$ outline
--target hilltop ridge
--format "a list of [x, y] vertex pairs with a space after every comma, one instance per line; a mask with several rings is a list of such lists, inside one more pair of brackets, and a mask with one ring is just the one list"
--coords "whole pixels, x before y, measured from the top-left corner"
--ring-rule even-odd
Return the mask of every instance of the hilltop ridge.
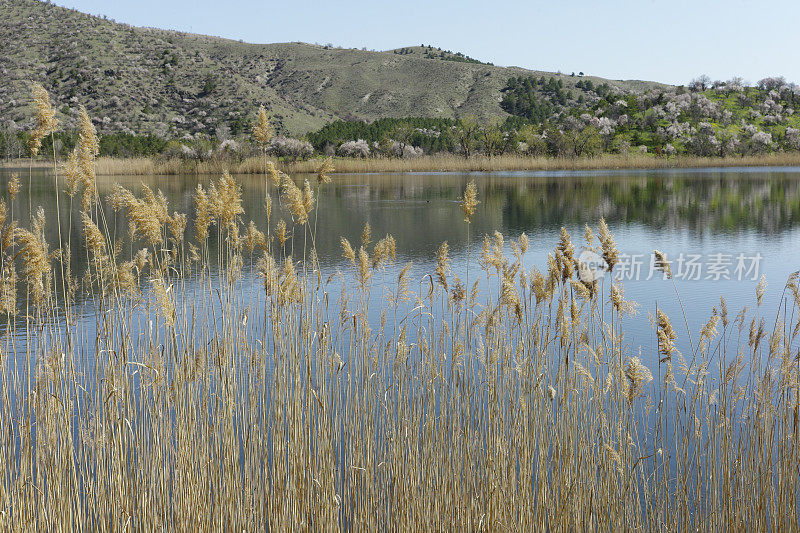
[[590, 79], [626, 90], [644, 90], [660, 84], [640, 81], [617, 81], [540, 72], [485, 64], [455, 52], [419, 46], [379, 52], [300, 43], [252, 44], [222, 38], [160, 29], [135, 27], [35, 0], [0, 0], [0, 77], [0, 119], [22, 125], [30, 120], [28, 81], [40, 81], [53, 96], [62, 123], [71, 125], [78, 105], [85, 104], [101, 132], [153, 133], [165, 137], [202, 133], [213, 135], [218, 128], [229, 128], [233, 134], [241, 131], [260, 103], [267, 106], [278, 129], [297, 136], [314, 130], [335, 119], [372, 121], [379, 118], [409, 116], [455, 118], [472, 114], [485, 121], [499, 121], [509, 116], [500, 106], [501, 92], [510, 77], [531, 74], [556, 76], [570, 89], [581, 79]]

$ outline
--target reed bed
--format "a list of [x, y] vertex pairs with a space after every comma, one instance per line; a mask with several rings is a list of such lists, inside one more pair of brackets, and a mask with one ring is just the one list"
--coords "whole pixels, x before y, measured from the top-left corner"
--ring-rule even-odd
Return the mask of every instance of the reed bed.
[[[427, 172], [432, 171], [461, 172], [484, 171], [536, 171], [689, 168], [771, 166], [800, 166], [800, 153], [785, 152], [739, 157], [700, 157], [692, 156], [660, 157], [644, 154], [606, 154], [596, 157], [564, 158], [534, 157], [514, 155], [506, 155], [489, 158], [481, 156], [466, 158], [455, 155], [432, 155], [409, 159], [371, 158], [364, 159], [350, 158], [335, 158], [334, 163], [339, 172], [352, 173], [402, 172]], [[197, 162], [176, 159], [163, 161], [150, 158], [99, 158], [97, 162], [97, 173], [101, 175], [158, 175], [203, 174], [218, 175], [227, 170], [234, 174], [261, 174], [263, 170], [263, 157], [248, 157], [240, 161], [216, 160]], [[281, 161], [275, 163], [281, 171], [292, 174], [314, 173], [321, 160], [313, 159], [306, 161]]]
[[[67, 192], [57, 190], [75, 213], [68, 221], [14, 219], [15, 206], [25, 194], [18, 181], [0, 207], [0, 306], [6, 317], [0, 375], [0, 528], [18, 530], [483, 530], [750, 530], [797, 531], [800, 452], [797, 337], [800, 326], [798, 275], [788, 279], [777, 316], [762, 309], [765, 283], [756, 288], [753, 311], [731, 316], [723, 299], [703, 327], [676, 328], [663, 312], [653, 309], [653, 343], [644, 355], [624, 341], [626, 317], [637, 310], [611, 275], [596, 279], [578, 259], [572, 237], [563, 229], [543, 270], [524, 263], [527, 236], [509, 241], [502, 235], [470, 236], [470, 219], [481, 204], [472, 183], [461, 200], [468, 245], [468, 267], [461, 280], [451, 269], [447, 243], [441, 245], [431, 272], [418, 278], [409, 265], [397, 265], [394, 238], [375, 238], [365, 226], [360, 242], [340, 241], [347, 269], [325, 276], [314, 251], [317, 204], [333, 169], [329, 160], [316, 169], [317, 181], [298, 183], [264, 160], [264, 212], [244, 214], [239, 186], [227, 172], [207, 187], [197, 186], [192, 213], [171, 213], [164, 196], [145, 187], [139, 195], [118, 186], [110, 200], [128, 224], [118, 229], [99, 203], [95, 183], [96, 140], [90, 120], [84, 120], [79, 146], [66, 169]], [[602, 220], [595, 232], [587, 227], [582, 244], [602, 255], [612, 276], [618, 257], [615, 240]], [[63, 224], [65, 241], [50, 244], [43, 239], [45, 224]], [[87, 272], [71, 271], [73, 249], [89, 258]], [[247, 284], [249, 269], [258, 271], [259, 286]], [[81, 242], [72, 242], [72, 224], [80, 224]], [[667, 257], [657, 255], [666, 274], [672, 269]], [[266, 222], [264, 234], [246, 216]]]

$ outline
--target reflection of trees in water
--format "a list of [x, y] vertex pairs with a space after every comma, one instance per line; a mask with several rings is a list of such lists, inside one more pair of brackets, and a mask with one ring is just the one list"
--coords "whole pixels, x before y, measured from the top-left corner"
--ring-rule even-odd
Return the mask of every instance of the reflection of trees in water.
[[[732, 170], [716, 172], [624, 172], [614, 176], [607, 173], [577, 174], [562, 173], [555, 177], [490, 174], [414, 174], [340, 175], [322, 189], [316, 243], [321, 260], [331, 262], [341, 258], [339, 239], [342, 235], [358, 243], [363, 223], [370, 222], [375, 239], [389, 232], [397, 238], [398, 251], [410, 259], [430, 260], [441, 242], [448, 241], [454, 253], [464, 248], [465, 228], [457, 201], [469, 179], [476, 177], [481, 203], [470, 230], [475, 237], [498, 230], [507, 233], [553, 234], [561, 225], [580, 226], [605, 217], [611, 225], [635, 223], [652, 228], [683, 228], [698, 232], [726, 233], [744, 229], [770, 234], [787, 230], [800, 221], [800, 172], [739, 172]], [[123, 254], [129, 251], [127, 223], [123, 213], [114, 213], [106, 200], [115, 182], [138, 191], [143, 183], [162, 191], [168, 199], [170, 212], [177, 211], [194, 215], [193, 195], [198, 179], [205, 184], [212, 176], [158, 177], [153, 176], [100, 178], [99, 191], [112, 234], [118, 239], [126, 238]], [[33, 206], [42, 205], [48, 217], [47, 236], [52, 243], [58, 242], [51, 173], [39, 169], [34, 176]], [[239, 176], [246, 213], [265, 232], [264, 183], [262, 176]], [[62, 196], [62, 218], [66, 229], [71, 215], [72, 257], [77, 273], [85, 270], [87, 256], [80, 245], [82, 241], [79, 213], [69, 211], [69, 202]], [[28, 221], [27, 194], [23, 189], [15, 203], [15, 218]], [[289, 221], [288, 213], [280, 208], [275, 190], [270, 184], [273, 200], [273, 226], [281, 216]], [[296, 246], [302, 247], [302, 233], [296, 234]], [[193, 240], [193, 225], [190, 221], [187, 238]], [[0, 175], [4, 183], [10, 173], [4, 169]], [[211, 238], [212, 253], [217, 243]]]
[[[524, 190], [507, 186], [507, 201], [504, 207], [504, 224], [511, 228], [557, 228], [562, 225], [592, 222], [604, 216], [610, 223], [636, 223], [652, 228], [687, 229], [698, 232], [726, 233], [746, 229], [768, 234], [784, 231], [798, 224], [800, 220], [800, 173], [737, 174], [733, 171], [720, 173], [679, 176], [640, 176], [575, 178], [571, 177], [541, 182], [531, 181]], [[486, 194], [500, 193], [505, 188], [501, 184]]]

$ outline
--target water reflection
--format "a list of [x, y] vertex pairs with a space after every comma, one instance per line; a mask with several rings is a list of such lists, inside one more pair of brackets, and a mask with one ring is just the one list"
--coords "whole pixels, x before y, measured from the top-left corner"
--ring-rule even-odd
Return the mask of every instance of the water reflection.
[[[685, 230], [694, 235], [735, 234], [748, 229], [767, 238], [796, 228], [800, 219], [800, 169], [781, 168], [777, 169], [748, 169], [549, 173], [491, 173], [449, 174], [439, 173], [340, 175], [321, 191], [317, 245], [320, 257], [333, 259], [339, 256], [339, 236], [358, 236], [364, 223], [369, 221], [375, 235], [390, 233], [398, 240], [398, 247], [411, 258], [426, 260], [439, 243], [446, 240], [455, 251], [464, 247], [466, 234], [458, 216], [457, 201], [468, 179], [476, 177], [481, 204], [472, 226], [473, 236], [500, 231], [506, 234], [547, 234], [552, 240], [560, 226], [577, 227], [605, 218], [612, 227], [639, 225], [653, 230]], [[198, 182], [207, 183], [210, 177], [185, 176], [101, 177], [97, 186], [110, 224], [119, 232], [127, 231], [123, 215], [112, 212], [107, 200], [115, 182], [137, 191], [143, 185], [163, 191], [173, 211], [193, 213], [193, 193]], [[243, 188], [246, 214], [265, 230], [264, 200], [265, 182], [260, 176], [236, 176]], [[49, 220], [55, 220], [55, 200], [51, 171], [36, 169], [33, 177], [32, 206], [43, 206]], [[15, 215], [21, 221], [29, 218], [27, 194], [23, 191], [14, 203]], [[79, 214], [74, 209], [70, 226], [73, 242], [80, 242]], [[69, 201], [62, 195], [62, 220], [69, 220]], [[48, 226], [49, 238], [58, 240], [55, 225]], [[0, 178], [5, 186], [11, 171], [3, 168]]]
[[[469, 179], [475, 178], [481, 203], [470, 227], [473, 243], [496, 230], [512, 237], [525, 231], [532, 239], [525, 266], [545, 268], [547, 253], [553, 249], [561, 225], [573, 233], [573, 241], [580, 247], [584, 224], [595, 225], [602, 216], [608, 221], [623, 253], [648, 255], [657, 247], [674, 257], [681, 253], [711, 254], [715, 252], [763, 254], [760, 272], [766, 274], [771, 284], [766, 302], [775, 304], [788, 274], [800, 268], [800, 168], [744, 169], [729, 169], [526, 173], [438, 173], [339, 175], [319, 192], [319, 213], [316, 228], [316, 247], [324, 270], [346, 269], [341, 257], [340, 236], [358, 242], [364, 224], [369, 221], [375, 238], [391, 233], [397, 240], [398, 262], [414, 261], [417, 275], [427, 273], [440, 243], [448, 240], [456, 274], [464, 270], [467, 233], [457, 201]], [[193, 193], [198, 182], [206, 184], [217, 176], [188, 176], [99, 177], [98, 189], [109, 226], [116, 238], [127, 238], [128, 228], [123, 213], [114, 213], [107, 199], [116, 182], [138, 192], [144, 185], [163, 191], [172, 210], [194, 215]], [[712, 280], [702, 279], [680, 284], [691, 328], [699, 329], [723, 294], [733, 310], [752, 303], [755, 280]], [[641, 303], [642, 315], [631, 322], [629, 342], [648, 346], [651, 331], [645, 315], [657, 305], [677, 315], [684, 312], [675, 300], [673, 286], [661, 280], [631, 280], [628, 295]], [[266, 185], [262, 176], [236, 176], [242, 186], [245, 212], [263, 232], [267, 230], [264, 209]], [[87, 269], [78, 208], [70, 210], [70, 200], [61, 194], [61, 219], [73, 242], [72, 263], [78, 276]], [[49, 221], [56, 220], [52, 173], [46, 170], [34, 170], [31, 205], [43, 207]], [[21, 221], [28, 220], [28, 197], [25, 187], [14, 203], [14, 216]], [[282, 207], [272, 186], [268, 186], [273, 199], [273, 228], [279, 218], [291, 219]], [[47, 224], [48, 239], [54, 243], [58, 240], [56, 224]], [[0, 170], [3, 190], [12, 171]], [[302, 247], [304, 235], [295, 235], [296, 246]], [[27, 170], [20, 170], [23, 183], [27, 185]], [[642, 278], [648, 278], [649, 265], [644, 264]], [[212, 237], [210, 244], [213, 258], [216, 244]]]

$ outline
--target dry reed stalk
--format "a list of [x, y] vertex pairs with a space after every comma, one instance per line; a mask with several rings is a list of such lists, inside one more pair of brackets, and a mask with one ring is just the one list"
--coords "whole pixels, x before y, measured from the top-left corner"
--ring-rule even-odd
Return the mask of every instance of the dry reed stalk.
[[[74, 208], [83, 221], [83, 252], [94, 257], [86, 272], [68, 271], [72, 306], [98, 310], [67, 329], [60, 327], [61, 301], [49, 291], [58, 267], [44, 236], [44, 215], [19, 227], [11, 209], [0, 209], [0, 310], [7, 315], [0, 354], [0, 529], [124, 529], [481, 530], [800, 530], [796, 507], [800, 486], [798, 331], [800, 298], [796, 276], [786, 284], [786, 306], [769, 332], [763, 314], [766, 284], [759, 284], [756, 309], [729, 324], [725, 302], [698, 330], [700, 340], [684, 358], [678, 348], [692, 330], [678, 333], [662, 309], [655, 310], [654, 333], [660, 363], [652, 363], [625, 342], [625, 315], [634, 310], [620, 283], [594, 285], [582, 278], [569, 232], [559, 234], [545, 274], [527, 264], [528, 237], [485, 236], [476, 285], [462, 284], [450, 267], [449, 249], [445, 242], [421, 285], [411, 265], [395, 266], [396, 243], [390, 234], [374, 242], [371, 229], [365, 226], [358, 249], [342, 238], [345, 271], [324, 279], [315, 258], [314, 229], [307, 221], [320, 192], [283, 177], [284, 200], [293, 218], [268, 222], [281, 250], [244, 216], [239, 185], [228, 173], [194, 194], [194, 237], [184, 235], [189, 216], [172, 212], [160, 191], [116, 189], [112, 201], [130, 231], [112, 235], [90, 193], [87, 212]], [[88, 190], [93, 134], [85, 127], [86, 146], [74, 156], [78, 193]], [[596, 232], [607, 267], [613, 270], [619, 255], [609, 227], [602, 221]], [[286, 249], [295, 232], [310, 234], [299, 261]], [[461, 210], [468, 220], [476, 214], [477, 196], [467, 184]], [[248, 258], [263, 282], [247, 290], [244, 275]], [[26, 289], [33, 307], [18, 304], [17, 291]], [[593, 247], [595, 231], [583, 232]]]

